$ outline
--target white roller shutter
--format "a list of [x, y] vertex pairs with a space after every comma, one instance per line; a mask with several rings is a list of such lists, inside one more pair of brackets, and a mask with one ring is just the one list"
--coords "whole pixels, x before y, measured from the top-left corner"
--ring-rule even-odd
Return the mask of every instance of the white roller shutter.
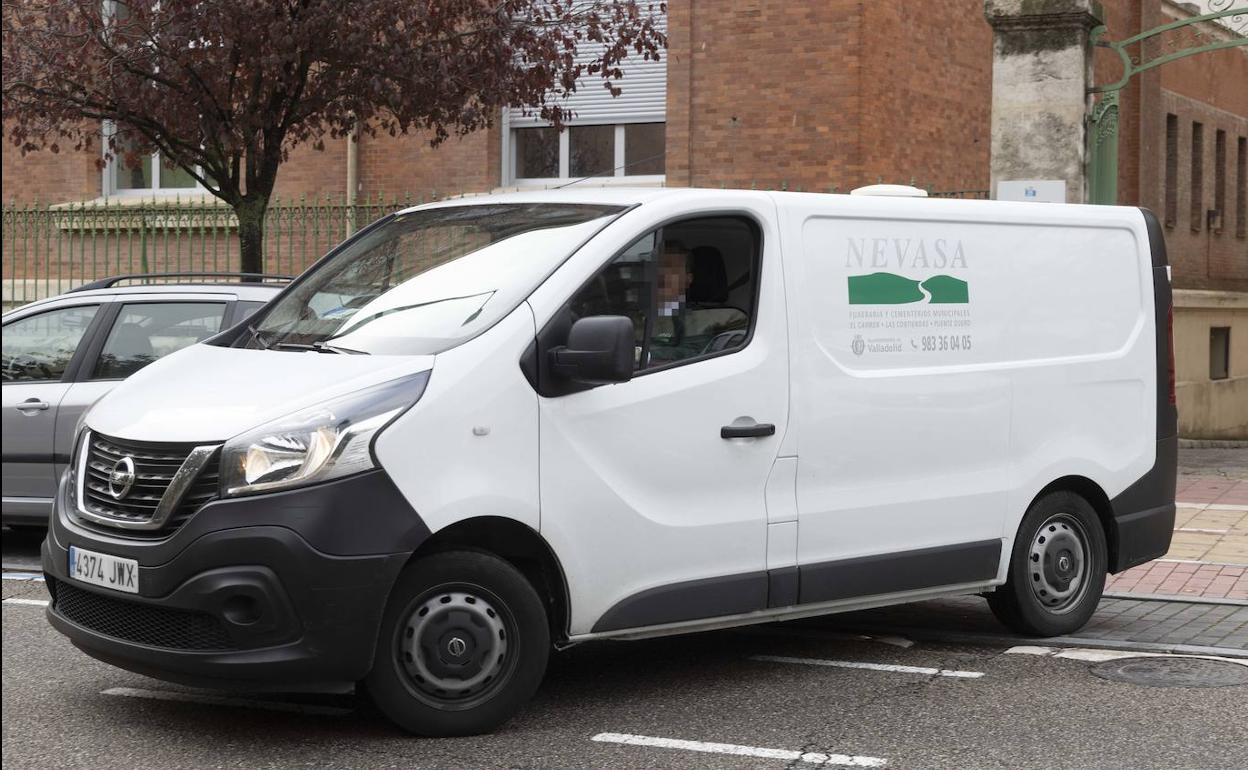
[[[659, 61], [647, 61], [633, 51], [620, 67], [624, 76], [614, 83], [623, 91], [616, 97], [612, 97], [609, 90], [604, 88], [599, 74], [583, 76], [575, 93], [562, 102], [562, 106], [575, 112], [569, 124], [609, 124], [665, 121], [666, 85], [666, 50]], [[576, 62], [587, 65], [602, 53], [602, 44], [585, 41], [578, 47]], [[510, 110], [509, 122], [512, 127], [546, 125], [535, 115], [523, 115], [521, 110]], [[666, 34], [667, 28], [666, 14], [656, 11], [657, 26]]]

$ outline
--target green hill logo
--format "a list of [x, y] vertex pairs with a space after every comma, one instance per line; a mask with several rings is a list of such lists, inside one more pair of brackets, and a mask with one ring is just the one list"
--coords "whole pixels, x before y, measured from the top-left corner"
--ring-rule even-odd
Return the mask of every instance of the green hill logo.
[[878, 272], [866, 275], [848, 276], [849, 305], [885, 305], [918, 303], [939, 304], [969, 304], [968, 282], [946, 275], [937, 275], [921, 281], [886, 272]]

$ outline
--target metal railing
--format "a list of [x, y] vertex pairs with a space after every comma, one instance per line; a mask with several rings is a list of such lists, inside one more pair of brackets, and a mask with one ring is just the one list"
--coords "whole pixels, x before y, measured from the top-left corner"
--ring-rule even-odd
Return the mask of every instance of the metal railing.
[[[118, 274], [192, 272], [237, 272], [240, 268], [236, 218], [230, 208], [213, 200], [174, 200], [112, 201], [105, 204], [4, 204], [0, 237], [3, 255], [2, 297], [4, 309], [63, 292], [100, 278]], [[341, 200], [275, 199], [265, 215], [264, 272], [295, 275], [357, 229], [390, 212], [425, 201], [414, 196], [363, 199], [350, 206]]]

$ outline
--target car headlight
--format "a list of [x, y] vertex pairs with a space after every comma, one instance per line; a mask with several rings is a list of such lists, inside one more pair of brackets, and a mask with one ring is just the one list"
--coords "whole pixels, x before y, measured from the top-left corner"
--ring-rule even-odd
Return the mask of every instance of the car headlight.
[[356, 473], [376, 467], [371, 448], [373, 438], [387, 424], [420, 398], [429, 378], [429, 370], [384, 383], [275, 420], [231, 439], [222, 447], [221, 468], [222, 496], [231, 496], [263, 492], [315, 483]]

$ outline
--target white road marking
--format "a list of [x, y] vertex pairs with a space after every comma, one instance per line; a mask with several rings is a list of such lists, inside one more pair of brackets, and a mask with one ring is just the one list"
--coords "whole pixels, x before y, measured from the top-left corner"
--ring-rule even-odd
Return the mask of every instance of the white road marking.
[[192, 703], [206, 705], [242, 708], [312, 715], [339, 716], [352, 713], [351, 709], [310, 704], [266, 701], [178, 692], [119, 687], [107, 689], [100, 693], [104, 695]]
[[1209, 655], [1199, 655], [1086, 648], [1057, 648], [1041, 646], [1016, 646], [1006, 650], [1006, 654], [1021, 654], [1077, 660], [1088, 662], [1101, 662], [1136, 657], [1170, 657], [1197, 658], [1224, 661], [1248, 666], [1248, 660], [1242, 659]]
[[853, 661], [833, 660], [764, 655], [749, 656], [751, 660], [780, 663], [860, 669], [897, 673], [907, 673], [962, 678], [979, 678], [984, 676], [983, 672], [950, 670], [933, 668], [890, 664], [881, 664]]
[[7, 598], [3, 600], [3, 604], [27, 605], [36, 606], [47, 606], [50, 602], [47, 600], [26, 599], [20, 598]]
[[799, 761], [810, 764], [867, 767], [882, 767], [888, 763], [885, 759], [867, 756], [838, 754], [826, 754], [818, 752], [802, 752], [796, 750], [756, 747], [733, 744], [706, 742], [616, 733], [601, 733], [591, 737], [592, 741], [598, 742], [681, 750], [703, 753], [731, 755], [790, 761]]
[[25, 581], [29, 581], [44, 582], [44, 577], [42, 573], [9, 572], [4, 572], [2, 578], [6, 580]]

